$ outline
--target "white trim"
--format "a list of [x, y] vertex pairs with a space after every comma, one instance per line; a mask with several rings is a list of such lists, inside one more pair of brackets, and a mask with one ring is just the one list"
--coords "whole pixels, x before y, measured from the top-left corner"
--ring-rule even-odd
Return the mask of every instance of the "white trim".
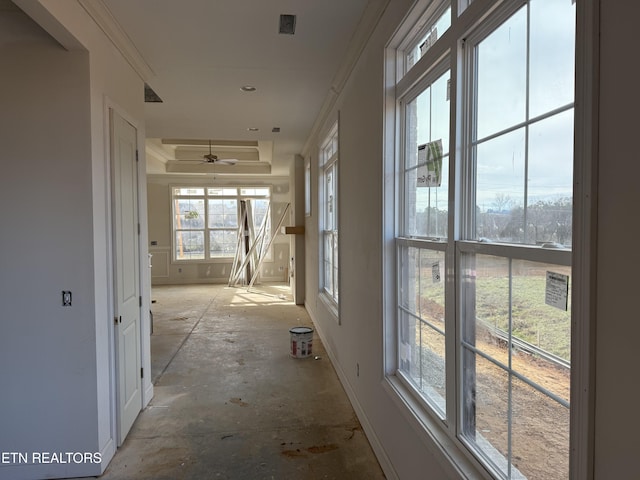
[[147, 81], [155, 76], [154, 72], [117, 22], [109, 10], [101, 0], [76, 0], [104, 33], [105, 35], [143, 81]]
[[[208, 228], [208, 200], [237, 200], [237, 220], [240, 221], [240, 200], [267, 200], [269, 204], [269, 222], [271, 226], [270, 236], [275, 238], [279, 233], [273, 230], [273, 184], [256, 185], [251, 183], [242, 183], [230, 185], [223, 185], [215, 184], [210, 181], [200, 184], [192, 184], [188, 182], [173, 182], [168, 184], [169, 190], [169, 210], [171, 216], [170, 261], [170, 265], [209, 264], [231, 264], [234, 260], [234, 255], [224, 256], [210, 256], [209, 239], [208, 232], [213, 231], [226, 231], [233, 230], [234, 236], [238, 233], [239, 224], [232, 228]], [[196, 259], [176, 259], [175, 231], [175, 199], [200, 199], [204, 201], [205, 218], [204, 227], [192, 231], [203, 231], [204, 258]], [[209, 194], [208, 189], [232, 189], [236, 191], [235, 195], [221, 195]], [[194, 195], [184, 194], [175, 194], [175, 189], [191, 189], [203, 189], [203, 194]], [[267, 189], [269, 193], [265, 195], [241, 194], [242, 189]], [[273, 261], [273, 245], [271, 244], [265, 256], [265, 261]]]
[[[340, 224], [341, 218], [340, 169], [340, 111], [331, 117], [332, 121], [323, 128], [323, 135], [318, 146], [318, 196], [317, 200], [318, 208], [318, 255], [320, 268], [318, 270], [318, 284], [319, 290], [318, 297], [328, 309], [337, 324], [341, 326], [340, 303], [341, 274], [340, 261]], [[325, 266], [326, 262], [325, 255], [325, 236], [329, 231], [334, 237], [337, 233], [338, 239], [337, 246], [338, 266], [334, 265], [333, 257], [331, 261], [331, 266], [338, 269], [338, 278], [334, 279], [333, 294], [329, 293], [325, 287]], [[328, 231], [325, 227], [327, 222], [326, 173], [330, 168], [333, 172], [333, 188], [336, 198], [333, 205], [334, 212], [333, 229]], [[327, 159], [325, 155], [325, 149], [335, 142], [335, 149]], [[336, 280], [339, 287], [335, 288]]]
[[[461, 252], [504, 256], [510, 258], [568, 266], [572, 264], [572, 250], [563, 248], [544, 248], [532, 245], [460, 241], [460, 238], [476, 238], [467, 234], [474, 231], [470, 217], [461, 218], [461, 205], [467, 205], [466, 211], [474, 211], [474, 198], [463, 198], [464, 192], [472, 191], [474, 186], [463, 183], [463, 178], [474, 178], [475, 170], [465, 146], [469, 142], [473, 118], [465, 112], [472, 112], [469, 102], [473, 82], [469, 78], [472, 50], [472, 43], [485, 37], [516, 11], [526, 5], [528, 1], [476, 0], [457, 18], [452, 18], [452, 25], [412, 68], [405, 73], [401, 68], [405, 63], [403, 47], [413, 42], [425, 11], [434, 11], [441, 3], [418, 0], [388, 44], [385, 53], [385, 102], [383, 210], [383, 246], [384, 250], [383, 273], [384, 291], [390, 293], [384, 296], [384, 385], [391, 398], [432, 451], [438, 452], [444, 468], [452, 477], [475, 478], [502, 478], [503, 474], [492, 470], [492, 461], [483, 466], [483, 455], [472, 445], [468, 445], [459, 437], [462, 419], [461, 370], [461, 290], [458, 284], [448, 284], [446, 306], [449, 311], [455, 305], [456, 318], [447, 324], [447, 331], [455, 333], [446, 337], [447, 353], [447, 419], [443, 422], [428, 408], [415, 392], [394, 373], [398, 366], [398, 327], [396, 317], [399, 278], [396, 250], [402, 245], [446, 251], [447, 270], [462, 272], [460, 265]], [[398, 179], [393, 177], [404, 175], [401, 159], [404, 154], [403, 104], [415, 98], [444, 65], [451, 69], [451, 134], [449, 173], [449, 196], [450, 218], [447, 244], [440, 244], [437, 239], [396, 237], [403, 231], [397, 228], [404, 218], [402, 197], [398, 196]], [[593, 460], [593, 443], [591, 439], [583, 457]], [[572, 415], [575, 388], [572, 383]], [[463, 171], [462, 165], [471, 166], [471, 170]], [[463, 66], [467, 68], [467, 74], [461, 75]], [[457, 13], [452, 2], [452, 16]], [[572, 442], [576, 434], [572, 425]], [[574, 158], [581, 158], [576, 149]], [[592, 261], [589, 255], [585, 255], [586, 261]], [[570, 109], [571, 105], [558, 110]], [[584, 478], [579, 475], [571, 478]]]
[[[109, 347], [110, 364], [111, 440], [117, 443], [118, 427], [118, 416], [117, 411], [118, 395], [115, 341], [115, 331], [113, 326], [115, 294], [114, 289], [114, 270], [113, 243], [112, 176], [111, 145], [112, 135], [111, 112], [115, 113], [133, 126], [136, 130], [136, 147], [139, 156], [141, 142], [144, 138], [144, 134], [139, 127], [139, 122], [124, 109], [105, 94], [103, 98], [104, 144], [105, 159], [104, 164], [106, 207], [107, 211], [105, 215], [107, 255], [107, 301], [108, 311], [107, 320], [109, 324]], [[151, 328], [149, 311], [143, 305], [150, 305], [150, 274], [148, 266], [148, 252], [146, 235], [146, 214], [142, 217], [142, 211], [146, 209], [146, 185], [145, 162], [139, 159], [137, 163], [138, 217], [141, 233], [138, 237], [139, 262], [139, 293], [142, 298], [142, 305], [140, 309], [140, 366], [149, 373], [141, 381], [141, 412], [153, 397], [153, 385], [151, 381], [151, 363], [150, 340]]]
[[474, 457], [470, 454], [457, 438], [452, 438], [443, 427], [442, 421], [431, 416], [429, 411], [424, 408], [423, 403], [415, 398], [415, 393], [408, 388], [396, 376], [387, 376], [383, 381], [382, 385], [392, 401], [398, 406], [400, 411], [423, 442], [426, 448], [431, 452], [451, 478], [474, 479], [485, 479], [489, 480], [493, 478]]
[[595, 329], [597, 261], [597, 178], [599, 142], [599, 58], [600, 0], [576, 2], [576, 54], [574, 176], [573, 273], [572, 298], [572, 353], [570, 454], [570, 478], [576, 480], [590, 480], [594, 478], [595, 370]]

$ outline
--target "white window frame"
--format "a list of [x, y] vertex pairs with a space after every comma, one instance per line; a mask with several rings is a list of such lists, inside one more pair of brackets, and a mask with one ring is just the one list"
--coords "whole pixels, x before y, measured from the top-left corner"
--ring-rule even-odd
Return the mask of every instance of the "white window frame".
[[[339, 123], [337, 119], [329, 128], [319, 147], [319, 218], [320, 224], [319, 228], [320, 236], [319, 241], [320, 273], [320, 297], [340, 324], [339, 309], [340, 272], [339, 265]], [[332, 242], [333, 250], [327, 251], [326, 242]], [[331, 185], [328, 184], [327, 177], [332, 179]], [[331, 274], [327, 275], [327, 268], [331, 269]]]
[[[239, 223], [241, 219], [241, 209], [240, 200], [261, 199], [271, 201], [272, 193], [272, 189], [270, 185], [250, 185], [234, 186], [212, 185], [193, 185], [178, 184], [170, 186], [171, 218], [171, 262], [175, 264], [202, 263], [227, 263], [233, 260], [235, 252], [227, 256], [210, 256], [209, 245], [209, 232], [215, 230], [221, 229], [208, 226], [208, 200], [220, 200], [231, 199], [236, 200], [236, 218]], [[201, 229], [204, 233], [204, 258], [200, 259], [181, 259], [177, 258], [176, 232], [175, 218], [176, 220], [175, 201], [177, 198], [204, 199], [204, 227]], [[175, 194], [181, 189], [203, 189], [203, 195], [185, 195]], [[227, 190], [235, 190], [235, 194], [212, 195], [208, 193], [208, 189], [219, 189]], [[248, 189], [264, 189], [268, 190], [268, 195], [246, 194], [241, 193]], [[272, 225], [272, 213], [270, 208], [269, 210], [268, 225]], [[272, 259], [272, 248], [266, 254], [265, 259]], [[234, 236], [237, 236], [238, 226], [233, 228]], [[255, 225], [256, 233], [261, 225]], [[268, 244], [268, 237], [265, 244]]]
[[[385, 74], [384, 213], [383, 218], [384, 240], [384, 306], [385, 352], [384, 362], [385, 386], [401, 408], [406, 409], [420, 428], [425, 439], [438, 445], [443, 456], [449, 459], [455, 474], [486, 478], [496, 478], [468, 449], [458, 436], [462, 413], [457, 406], [461, 396], [458, 369], [462, 368], [458, 353], [449, 353], [447, 369], [455, 369], [447, 384], [448, 400], [453, 402], [449, 418], [443, 422], [397, 373], [399, 360], [397, 314], [399, 293], [397, 289], [397, 256], [398, 242], [413, 242], [417, 239], [397, 240], [397, 233], [401, 219], [401, 183], [396, 175], [400, 168], [404, 145], [402, 141], [403, 116], [397, 99], [421, 82], [437, 63], [449, 56], [451, 68], [452, 132], [450, 154], [450, 181], [456, 183], [458, 192], [467, 190], [461, 170], [464, 158], [459, 146], [465, 139], [469, 126], [462, 116], [463, 110], [459, 98], [468, 86], [460, 71], [464, 62], [462, 39], [489, 14], [507, 2], [488, 0], [462, 1], [452, 0], [452, 25], [445, 40], [431, 47], [410, 71], [405, 71], [405, 50], [418, 36], [422, 18], [442, 7], [441, 3], [418, 0], [388, 45], [385, 54]], [[465, 252], [483, 253], [494, 252], [497, 247], [505, 255], [573, 265], [572, 294], [572, 322], [570, 468], [572, 479], [590, 478], [593, 474], [592, 456], [593, 448], [593, 375], [590, 358], [592, 353], [591, 336], [593, 321], [592, 272], [595, 267], [591, 255], [591, 239], [595, 217], [592, 170], [597, 162], [596, 133], [597, 86], [592, 76], [593, 65], [597, 65], [597, 6], [577, 1], [576, 62], [574, 159], [574, 180], [573, 251], [537, 251], [532, 257], [528, 252], [532, 247], [516, 245], [487, 246], [476, 242], [460, 241], [470, 219], [460, 219], [462, 196], [451, 189], [449, 206], [457, 221], [450, 221], [450, 240], [456, 244], [453, 256], [456, 260]], [[447, 352], [458, 352], [461, 337], [459, 319], [452, 319], [452, 331], [459, 332], [447, 340]], [[454, 282], [454, 295], [447, 297], [447, 305], [461, 294]]]

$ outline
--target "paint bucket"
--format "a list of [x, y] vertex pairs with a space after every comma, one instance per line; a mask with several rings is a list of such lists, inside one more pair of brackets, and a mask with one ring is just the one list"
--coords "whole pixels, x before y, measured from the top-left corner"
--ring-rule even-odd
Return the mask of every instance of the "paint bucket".
[[290, 356], [294, 358], [306, 358], [312, 354], [313, 329], [308, 327], [294, 327], [289, 330], [290, 334], [291, 343]]

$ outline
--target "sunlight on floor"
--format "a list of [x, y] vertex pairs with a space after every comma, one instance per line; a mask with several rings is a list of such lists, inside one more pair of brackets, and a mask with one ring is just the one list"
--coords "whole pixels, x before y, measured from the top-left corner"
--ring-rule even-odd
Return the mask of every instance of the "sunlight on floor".
[[230, 307], [239, 306], [260, 306], [292, 304], [293, 300], [290, 286], [287, 284], [269, 284], [253, 285], [249, 290], [246, 286], [234, 287], [227, 287], [238, 291], [232, 298], [230, 302]]

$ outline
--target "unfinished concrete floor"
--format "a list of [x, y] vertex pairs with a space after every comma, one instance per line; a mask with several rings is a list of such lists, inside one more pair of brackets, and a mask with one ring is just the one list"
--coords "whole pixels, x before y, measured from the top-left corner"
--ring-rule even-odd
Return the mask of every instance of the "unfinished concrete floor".
[[152, 288], [154, 327], [151, 344], [154, 398], [137, 419], [124, 444], [118, 451], [101, 479], [311, 479], [380, 479], [384, 476], [320, 341], [315, 334], [312, 357], [301, 359], [289, 358], [290, 327], [312, 325], [304, 308], [293, 304], [288, 285], [260, 285], [249, 294], [245, 289], [214, 285], [162, 286]]

